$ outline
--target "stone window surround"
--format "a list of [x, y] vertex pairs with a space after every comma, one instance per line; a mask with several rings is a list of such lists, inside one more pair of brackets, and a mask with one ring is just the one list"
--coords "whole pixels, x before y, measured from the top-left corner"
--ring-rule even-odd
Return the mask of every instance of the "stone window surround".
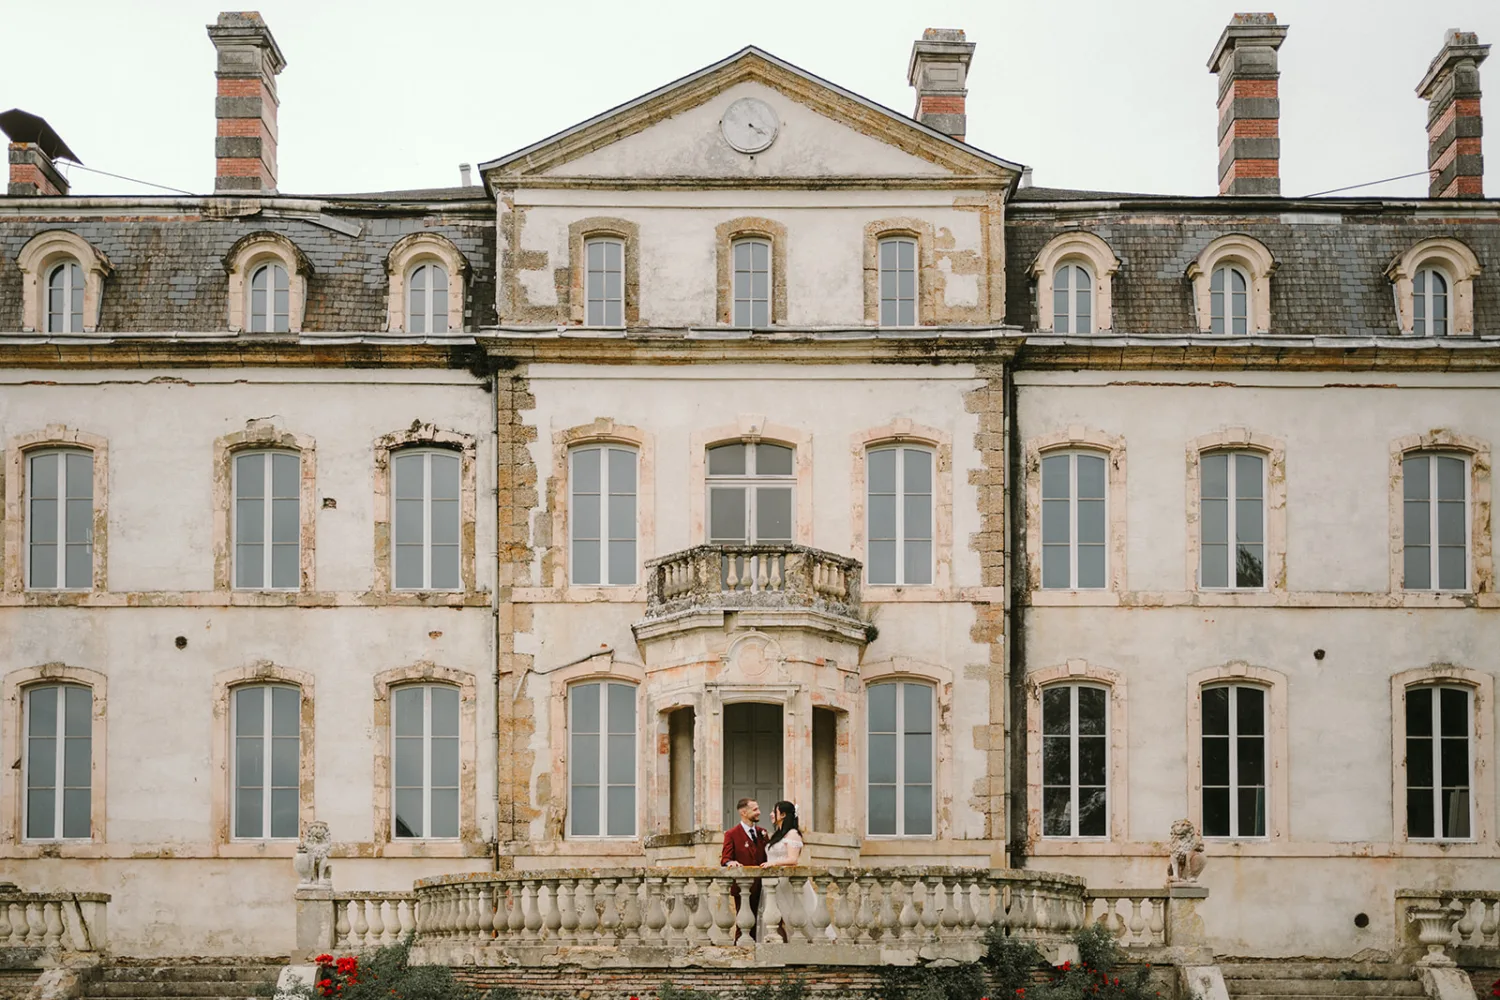
[[1450, 280], [1450, 336], [1474, 336], [1474, 303], [1473, 280], [1482, 271], [1477, 258], [1464, 243], [1449, 237], [1436, 237], [1420, 241], [1392, 260], [1385, 273], [1392, 282], [1399, 330], [1402, 335], [1412, 335], [1414, 328], [1414, 304], [1413, 279], [1421, 268], [1433, 266], [1440, 268]]
[[[1187, 446], [1186, 498], [1187, 524], [1186, 562], [1188, 589], [1196, 593], [1286, 594], [1286, 577], [1286, 463], [1284, 440], [1240, 427], [1228, 428], [1194, 439]], [[1265, 586], [1258, 588], [1203, 588], [1200, 583], [1199, 569], [1201, 538], [1201, 460], [1204, 454], [1225, 450], [1255, 451], [1262, 453], [1266, 461], [1264, 489], [1265, 519]]]
[[[612, 418], [600, 417], [592, 423], [554, 432], [552, 443], [552, 475], [548, 483], [552, 541], [541, 549], [543, 584], [551, 587], [566, 600], [598, 600], [603, 593], [606, 599], [641, 601], [646, 600], [645, 561], [655, 556], [654, 479], [654, 442], [652, 436], [640, 428], [616, 423]], [[619, 444], [632, 448], [637, 454], [636, 494], [637, 514], [637, 583], [633, 586], [603, 585], [573, 586], [569, 577], [570, 557], [570, 527], [569, 522], [571, 450], [592, 444]]]
[[851, 464], [851, 556], [863, 564], [867, 563], [866, 543], [867, 467], [869, 450], [883, 446], [913, 444], [930, 449], [934, 455], [933, 486], [933, 535], [934, 569], [932, 584], [862, 585], [864, 601], [875, 602], [891, 599], [909, 589], [946, 591], [952, 586], [953, 517], [952, 436], [942, 429], [916, 424], [907, 418], [899, 418], [891, 423], [857, 432], [850, 438]]
[[622, 218], [600, 216], [580, 219], [570, 223], [568, 233], [569, 257], [569, 292], [567, 301], [559, 304], [566, 309], [566, 321], [577, 326], [587, 326], [586, 275], [587, 271], [586, 248], [587, 240], [610, 236], [623, 242], [624, 287], [622, 308], [625, 327], [641, 326], [639, 277], [640, 263], [640, 237], [638, 224]]
[[[953, 722], [954, 675], [952, 671], [941, 665], [900, 656], [859, 665], [860, 697], [853, 727], [856, 747], [852, 762], [858, 794], [854, 814], [862, 819], [854, 831], [864, 840], [886, 844], [907, 842], [922, 844], [949, 839], [953, 833], [951, 819], [957, 791], [954, 787], [952, 762], [955, 749]], [[868, 814], [868, 688], [875, 684], [899, 681], [922, 683], [934, 687], [933, 751], [934, 755], [934, 812], [933, 833], [929, 835], [870, 835], [865, 819]]]
[[299, 690], [299, 826], [303, 828], [315, 817], [316, 800], [315, 795], [316, 758], [314, 738], [315, 679], [313, 674], [263, 661], [219, 672], [213, 675], [213, 725], [211, 767], [213, 775], [211, 811], [212, 835], [219, 856], [293, 857], [297, 843], [288, 839], [236, 838], [232, 835], [233, 774], [231, 765], [233, 750], [231, 696], [240, 687], [264, 685], [292, 686]]
[[1120, 261], [1106, 241], [1092, 233], [1079, 230], [1063, 233], [1053, 238], [1039, 251], [1029, 270], [1036, 283], [1038, 332], [1052, 332], [1054, 328], [1053, 282], [1057, 267], [1069, 263], [1083, 263], [1094, 277], [1093, 329], [1089, 333], [1112, 331], [1112, 289], [1113, 277], [1120, 267]]
[[[643, 839], [647, 829], [649, 796], [645, 779], [650, 772], [647, 763], [648, 755], [655, 749], [643, 724], [647, 673], [643, 665], [615, 658], [611, 651], [602, 651], [592, 657], [546, 672], [547, 701], [545, 709], [548, 719], [548, 748], [551, 764], [548, 770], [549, 791], [542, 790], [540, 777], [535, 779], [533, 797], [544, 818], [545, 840], [593, 844], [610, 841], [636, 843]], [[600, 681], [630, 684], [636, 688], [636, 761], [635, 772], [636, 802], [635, 835], [627, 837], [595, 836], [574, 837], [567, 832], [567, 816], [570, 806], [568, 695], [572, 685]]]
[[[374, 743], [373, 822], [374, 855], [378, 857], [428, 857], [487, 856], [489, 847], [480, 834], [477, 819], [477, 701], [475, 676], [468, 672], [441, 666], [428, 661], [420, 661], [412, 665], [379, 672], [374, 678], [373, 739]], [[402, 685], [445, 684], [458, 688], [460, 696], [459, 838], [394, 838], [392, 834], [393, 793], [391, 731], [392, 691]]]
[[716, 318], [719, 325], [733, 325], [734, 293], [733, 244], [741, 239], [759, 239], [770, 243], [771, 288], [770, 293], [770, 321], [773, 326], [787, 323], [787, 231], [785, 225], [768, 218], [748, 216], [731, 219], [719, 224], [715, 231], [716, 261]]
[[[1191, 281], [1198, 324], [1201, 333], [1208, 334], [1211, 330], [1211, 280], [1214, 271], [1221, 265], [1234, 264], [1244, 270], [1249, 280], [1249, 304], [1248, 331], [1251, 335], [1268, 333], [1271, 327], [1270, 290], [1271, 276], [1278, 263], [1265, 245], [1248, 235], [1232, 233], [1217, 238], [1208, 244], [1187, 268], [1186, 277]], [[1236, 336], [1228, 331], [1226, 321], [1226, 333], [1217, 336]]]
[[372, 592], [383, 596], [384, 603], [441, 604], [450, 590], [396, 590], [392, 587], [393, 559], [392, 536], [392, 481], [391, 464], [393, 453], [408, 447], [425, 447], [454, 450], [460, 454], [460, 577], [463, 595], [476, 596], [476, 526], [477, 522], [476, 439], [471, 435], [414, 422], [411, 427], [376, 438], [374, 444], [374, 576]]
[[[57, 662], [9, 671], [4, 677], [3, 692], [6, 725], [2, 726], [4, 760], [21, 763], [24, 757], [23, 720], [23, 695], [27, 688], [52, 683], [70, 683], [89, 687], [92, 693], [91, 770], [91, 838], [86, 844], [100, 844], [106, 842], [107, 810], [107, 678], [103, 673]], [[0, 843], [29, 846], [36, 850], [44, 849], [43, 845], [80, 846], [79, 841], [24, 841], [22, 825], [23, 766], [5, 768], [5, 777], [0, 783]]]
[[[1073, 843], [1107, 841], [1121, 843], [1128, 840], [1129, 807], [1127, 701], [1126, 679], [1122, 673], [1078, 659], [1069, 659], [1066, 663], [1033, 671], [1026, 676], [1027, 816], [1027, 837], [1031, 844], [1043, 840]], [[1044, 837], [1042, 823], [1042, 693], [1044, 688], [1079, 684], [1106, 688], [1109, 693], [1107, 799], [1109, 813], [1107, 837]]]
[[418, 264], [435, 263], [444, 267], [448, 275], [448, 333], [463, 332], [469, 264], [466, 257], [451, 241], [441, 235], [430, 233], [413, 233], [402, 238], [394, 244], [387, 258], [386, 266], [389, 279], [387, 331], [392, 332], [406, 332], [408, 309], [406, 282], [411, 272]]
[[1289, 843], [1288, 718], [1287, 676], [1279, 671], [1250, 665], [1242, 661], [1232, 661], [1224, 665], [1194, 672], [1187, 676], [1188, 718], [1188, 819], [1202, 831], [1202, 692], [1205, 687], [1223, 683], [1258, 686], [1266, 691], [1268, 707], [1267, 760], [1267, 834], [1263, 837], [1238, 837], [1206, 838], [1219, 842], [1268, 842], [1274, 844]]
[[[1495, 785], [1492, 767], [1494, 760], [1493, 702], [1494, 678], [1490, 673], [1439, 663], [1394, 674], [1391, 679], [1392, 764], [1392, 830], [1395, 843], [1464, 843], [1487, 844], [1491, 841], [1495, 814]], [[1426, 838], [1414, 841], [1407, 837], [1405, 809], [1405, 696], [1410, 688], [1438, 685], [1469, 687], [1472, 694], [1471, 786], [1473, 797], [1473, 835], [1465, 840], [1436, 841]]]
[[[287, 431], [278, 432], [272, 423], [253, 421], [245, 430], [216, 438], [213, 445], [214, 555], [214, 591], [230, 591], [236, 589], [233, 584], [234, 461], [239, 452], [273, 450], [298, 453], [300, 481], [299, 486], [299, 592], [315, 591], [316, 465], [316, 452], [314, 438]], [[253, 588], [257, 592], [274, 588]]]
[[1406, 591], [1404, 587], [1404, 531], [1403, 522], [1404, 482], [1403, 461], [1408, 454], [1423, 451], [1464, 453], [1469, 459], [1469, 593], [1484, 594], [1494, 590], [1491, 526], [1491, 469], [1490, 446], [1486, 440], [1440, 428], [1418, 434], [1404, 436], [1391, 442], [1388, 476], [1389, 485], [1390, 589], [1391, 594], [1426, 594], [1432, 591]]
[[[108, 485], [109, 481], [108, 445], [106, 438], [60, 425], [48, 425], [43, 430], [14, 435], [7, 444], [4, 483], [5, 491], [4, 554], [4, 591], [22, 594], [27, 604], [57, 604], [80, 603], [91, 594], [107, 590]], [[29, 452], [50, 448], [74, 448], [93, 452], [93, 578], [91, 591], [45, 590], [27, 591], [25, 574], [27, 539], [26, 535], [27, 519], [25, 507], [27, 466], [26, 459]]]
[[[1106, 507], [1108, 573], [1106, 586], [1101, 592], [1123, 594], [1127, 589], [1127, 527], [1128, 523], [1126, 443], [1123, 437], [1079, 425], [1071, 425], [1065, 429], [1036, 436], [1025, 442], [1025, 514], [1028, 588], [1034, 595], [1041, 591], [1041, 463], [1046, 454], [1057, 451], [1091, 452], [1105, 456], [1107, 461]], [[1066, 590], [1048, 590], [1049, 594], [1097, 594], [1102, 588]]]
[[792, 542], [802, 545], [813, 546], [812, 433], [788, 426], [768, 423], [763, 416], [741, 414], [734, 423], [692, 432], [689, 483], [690, 541], [692, 545], [706, 544], [707, 538], [706, 512], [707, 498], [706, 454], [709, 447], [734, 442], [767, 442], [789, 446], [795, 449], [794, 481], [795, 521]]
[[228, 310], [227, 325], [230, 332], [239, 333], [247, 332], [249, 325], [249, 282], [256, 268], [265, 263], [278, 263], [285, 268], [288, 276], [288, 324], [291, 335], [302, 331], [307, 294], [307, 280], [312, 271], [311, 263], [295, 244], [285, 236], [267, 230], [246, 235], [236, 242], [223, 259], [228, 276], [227, 301]]
[[871, 221], [865, 225], [863, 234], [864, 282], [864, 324], [871, 326], [880, 326], [880, 241], [887, 238], [904, 237], [915, 240], [917, 245], [917, 291], [916, 318], [918, 327], [937, 323], [933, 289], [941, 286], [933, 278], [937, 269], [935, 250], [935, 230], [931, 223], [915, 217], [893, 217]]
[[45, 283], [52, 268], [63, 261], [77, 262], [84, 274], [83, 333], [97, 332], [101, 312], [104, 281], [114, 270], [108, 259], [77, 234], [64, 230], [48, 230], [35, 235], [17, 254], [16, 263], [22, 275], [22, 330], [26, 332], [41, 332], [46, 330], [47, 297]]

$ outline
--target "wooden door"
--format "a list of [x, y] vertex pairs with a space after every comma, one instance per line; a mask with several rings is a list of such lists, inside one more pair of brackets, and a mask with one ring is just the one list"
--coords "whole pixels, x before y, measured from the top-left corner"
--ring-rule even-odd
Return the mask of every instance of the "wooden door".
[[723, 828], [728, 829], [739, 822], [736, 804], [740, 798], [756, 799], [762, 808], [762, 826], [769, 828], [769, 818], [772, 806], [783, 797], [783, 740], [782, 709], [780, 705], [756, 703], [737, 703], [724, 706], [724, 763], [724, 813]]

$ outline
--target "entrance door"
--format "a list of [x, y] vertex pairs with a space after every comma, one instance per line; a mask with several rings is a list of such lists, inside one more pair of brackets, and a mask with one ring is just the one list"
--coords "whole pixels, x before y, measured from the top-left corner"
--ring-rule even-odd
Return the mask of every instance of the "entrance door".
[[724, 816], [723, 829], [728, 829], [739, 821], [736, 804], [741, 797], [758, 800], [763, 812], [762, 825], [768, 825], [771, 806], [782, 798], [783, 762], [783, 740], [782, 709], [780, 705], [756, 703], [734, 703], [724, 706]]

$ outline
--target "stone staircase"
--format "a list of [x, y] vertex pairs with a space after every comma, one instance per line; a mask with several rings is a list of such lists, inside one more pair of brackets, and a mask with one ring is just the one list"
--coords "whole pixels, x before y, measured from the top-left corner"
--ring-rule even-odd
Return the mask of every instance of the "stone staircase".
[[119, 959], [104, 966], [97, 977], [86, 985], [83, 996], [95, 1000], [268, 1000], [273, 995], [277, 977], [286, 959], [253, 959], [218, 962]]
[[1220, 966], [1229, 996], [1235, 1000], [1331, 1000], [1335, 998], [1424, 997], [1423, 989], [1411, 966], [1392, 963], [1328, 962], [1266, 960], [1241, 962], [1221, 962]]

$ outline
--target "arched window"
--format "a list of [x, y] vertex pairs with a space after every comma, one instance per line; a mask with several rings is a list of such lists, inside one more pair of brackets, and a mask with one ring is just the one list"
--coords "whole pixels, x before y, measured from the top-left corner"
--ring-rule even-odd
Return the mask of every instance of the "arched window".
[[886, 237], [879, 241], [879, 326], [915, 326], [917, 322], [918, 281], [917, 274], [917, 241], [910, 237]]
[[586, 269], [585, 297], [586, 305], [585, 325], [597, 327], [619, 327], [624, 325], [624, 285], [625, 281], [624, 242], [617, 238], [593, 238], [585, 242]]
[[76, 261], [66, 260], [53, 268], [48, 274], [47, 287], [46, 333], [83, 332], [84, 298], [85, 285], [83, 271]]
[[889, 445], [870, 448], [866, 453], [867, 579], [871, 585], [927, 585], [933, 583], [934, 491], [934, 454], [931, 448], [909, 445]]
[[1266, 688], [1251, 684], [1219, 684], [1202, 688], [1201, 753], [1202, 796], [1202, 832], [1207, 837], [1266, 837], [1267, 828], [1267, 796], [1269, 765], [1269, 700]]
[[235, 454], [233, 470], [234, 512], [233, 533], [235, 587], [239, 589], [298, 589], [301, 583], [300, 562], [301, 518], [301, 456], [295, 452], [275, 450], [248, 450]]
[[568, 687], [569, 777], [569, 835], [573, 837], [634, 837], [636, 832], [637, 710], [635, 685], [604, 681], [576, 683]]
[[1091, 589], [1107, 587], [1107, 455], [1086, 451], [1059, 451], [1046, 453], [1041, 457], [1042, 547], [1041, 586], [1047, 589]]
[[90, 450], [71, 448], [39, 450], [27, 453], [26, 500], [27, 555], [27, 588], [35, 590], [89, 590], [93, 584], [94, 498], [94, 455]]
[[411, 684], [392, 689], [392, 749], [393, 838], [421, 838], [425, 839], [458, 838], [460, 821], [460, 688], [447, 684]]
[[732, 244], [733, 268], [733, 326], [760, 328], [771, 324], [771, 243], [763, 239], [739, 239]]
[[1266, 455], [1257, 451], [1215, 451], [1201, 455], [1200, 504], [1200, 586], [1204, 588], [1257, 589], [1265, 586], [1266, 536]]
[[300, 832], [299, 817], [301, 759], [301, 693], [296, 686], [276, 684], [243, 685], [232, 689], [231, 730], [233, 739], [232, 776], [233, 837], [245, 839], [295, 839]]
[[793, 540], [794, 514], [795, 450], [790, 446], [769, 442], [727, 442], [707, 449], [708, 539], [710, 543], [750, 544], [788, 542]]
[[449, 308], [449, 277], [447, 268], [435, 262], [429, 261], [414, 267], [407, 278], [408, 320], [406, 332], [415, 334], [428, 333], [444, 333], [448, 332]]
[[1210, 332], [1217, 334], [1245, 334], [1249, 332], [1250, 313], [1249, 290], [1249, 279], [1241, 268], [1231, 265], [1223, 265], [1214, 269], [1210, 286], [1210, 309], [1211, 313]]
[[1110, 726], [1108, 717], [1110, 692], [1099, 685], [1063, 683], [1046, 686], [1041, 693], [1042, 719], [1041, 724], [1043, 836], [1050, 837], [1106, 837], [1109, 833], [1109, 811], [1108, 792]]
[[1466, 590], [1469, 586], [1469, 460], [1465, 454], [1430, 451], [1418, 451], [1405, 454], [1402, 460], [1402, 491], [1403, 587], [1409, 590]]
[[912, 681], [874, 683], [867, 688], [868, 715], [867, 724], [868, 753], [867, 792], [868, 833], [873, 836], [932, 836], [934, 829], [934, 778], [935, 688], [930, 684]]
[[1056, 333], [1088, 334], [1094, 332], [1093, 309], [1095, 284], [1094, 277], [1082, 263], [1070, 262], [1057, 267], [1053, 277], [1053, 328]]
[[92, 833], [93, 700], [90, 687], [79, 684], [41, 684], [25, 688], [23, 731], [25, 735], [23, 821], [24, 838], [28, 840], [90, 840]]
[[391, 456], [393, 480], [392, 505], [394, 579], [397, 590], [456, 590], [461, 588], [461, 454], [449, 449], [412, 447], [402, 449]]
[[637, 578], [637, 452], [634, 448], [613, 444], [596, 444], [573, 448], [570, 452], [570, 582], [575, 585], [635, 585]]
[[1474, 726], [1473, 691], [1468, 686], [1441, 684], [1408, 687], [1405, 692], [1405, 768], [1406, 830], [1408, 839], [1466, 840], [1473, 837], [1474, 802], [1471, 789], [1474, 772]]
[[1419, 269], [1412, 280], [1413, 324], [1413, 334], [1417, 336], [1446, 336], [1449, 332], [1449, 281], [1442, 270], [1431, 267]]
[[256, 268], [252, 273], [249, 288], [248, 312], [249, 316], [249, 331], [254, 332], [284, 333], [290, 331], [290, 295], [287, 269], [279, 263], [266, 263]]

